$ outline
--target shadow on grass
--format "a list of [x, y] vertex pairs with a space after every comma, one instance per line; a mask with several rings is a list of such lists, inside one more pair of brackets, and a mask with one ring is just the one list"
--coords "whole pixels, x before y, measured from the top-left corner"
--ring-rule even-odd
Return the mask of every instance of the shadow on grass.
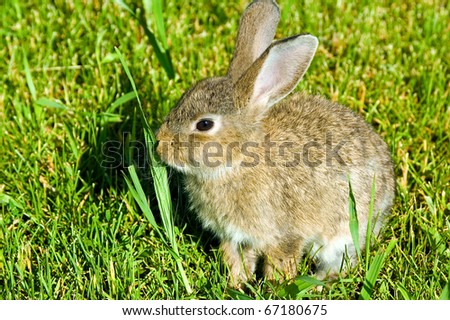
[[[138, 115], [136, 108], [137, 103], [135, 99], [130, 99], [119, 106], [115, 106], [114, 110], [107, 109], [105, 113], [93, 113], [88, 116], [92, 118], [92, 123], [90, 123], [88, 133], [83, 135], [84, 147], [79, 155], [78, 166], [80, 173], [80, 188], [86, 185], [92, 186], [92, 192], [97, 195], [112, 193], [116, 195], [124, 195], [128, 193], [128, 188], [123, 175], [128, 174], [128, 166], [135, 165], [138, 175], [158, 224], [162, 225], [161, 218], [156, 198], [150, 169], [149, 152], [146, 148], [143, 132], [143, 126]], [[203, 248], [206, 252], [218, 247], [218, 242], [211, 233], [202, 229], [201, 225], [194, 213], [190, 212], [187, 196], [184, 191], [182, 175], [168, 168], [171, 197], [174, 210], [174, 220], [175, 226]], [[124, 92], [132, 92], [132, 88], [124, 78], [122, 86]], [[149, 105], [158, 105], [158, 100], [154, 97], [145, 96]], [[151, 118], [156, 119], [155, 110], [146, 110]], [[152, 129], [155, 133], [159, 126], [158, 121], [153, 121]], [[137, 205], [135, 210], [139, 210]]]

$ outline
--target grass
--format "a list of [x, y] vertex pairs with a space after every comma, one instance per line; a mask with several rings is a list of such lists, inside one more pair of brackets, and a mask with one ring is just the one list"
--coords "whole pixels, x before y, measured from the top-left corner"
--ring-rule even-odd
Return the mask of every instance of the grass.
[[[184, 91], [195, 81], [205, 77], [225, 73], [232, 53], [239, 17], [247, 1], [230, 4], [222, 1], [194, 1], [181, 5], [175, 1], [165, 1], [162, 8], [167, 44], [172, 62], [175, 76], [170, 79], [157, 57], [141, 24], [115, 2], [47, 1], [29, 2], [7, 0], [1, 5], [0, 54], [0, 138], [2, 149], [0, 158], [0, 299], [224, 299], [237, 298], [418, 299], [449, 298], [450, 258], [450, 160], [449, 143], [450, 121], [449, 23], [450, 5], [447, 1], [355, 1], [351, 2], [317, 1], [279, 1], [283, 14], [277, 34], [279, 38], [302, 32], [309, 32], [319, 37], [320, 45], [317, 55], [298, 90], [322, 95], [346, 105], [364, 116], [383, 137], [390, 147], [395, 164], [398, 184], [396, 202], [391, 218], [361, 264], [320, 292], [312, 290], [318, 283], [308, 276], [312, 261], [305, 259], [299, 266], [299, 277], [293, 282], [278, 285], [262, 282], [250, 287], [247, 295], [227, 289], [225, 268], [220, 261], [216, 240], [201, 229], [193, 214], [188, 211], [178, 175], [170, 174], [170, 197], [167, 189], [159, 197], [155, 189], [149, 163], [136, 95], [115, 47], [119, 49], [130, 71], [150, 128], [156, 129]], [[137, 170], [142, 188], [148, 199], [146, 203], [162, 230], [151, 225], [125, 179], [132, 164]], [[164, 215], [160, 215], [161, 197], [172, 200], [174, 212], [172, 232], [179, 258], [170, 252], [173, 248], [159, 232], [164, 229]], [[126, 2], [134, 13], [145, 12], [150, 31], [160, 30], [146, 7]], [[186, 287], [180, 274], [182, 268], [192, 291]], [[161, 30], [155, 34], [160, 42]]]

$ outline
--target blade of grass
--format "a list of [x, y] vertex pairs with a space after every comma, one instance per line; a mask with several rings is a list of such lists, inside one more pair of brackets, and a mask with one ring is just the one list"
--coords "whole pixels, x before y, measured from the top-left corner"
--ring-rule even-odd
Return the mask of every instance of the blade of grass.
[[355, 248], [358, 257], [361, 262], [361, 251], [359, 235], [359, 223], [357, 215], [356, 204], [355, 198], [352, 189], [350, 179], [349, 182], [349, 209], [350, 219], [349, 223], [350, 231]]
[[392, 239], [389, 243], [385, 251], [383, 252], [378, 252], [373, 259], [367, 272], [363, 283], [363, 287], [360, 295], [360, 299], [367, 300], [371, 299], [371, 295], [377, 278], [384, 264], [385, 260], [389, 255], [392, 250], [395, 246], [397, 242], [397, 239]]
[[108, 110], [108, 112], [114, 112], [116, 108], [123, 104], [132, 100], [136, 98], [136, 95], [134, 91], [132, 91], [120, 97], [110, 105], [110, 107]]
[[449, 283], [447, 283], [442, 292], [440, 298], [440, 300], [450, 300], [450, 290]]
[[163, 49], [166, 50], [168, 49], [168, 44], [166, 34], [165, 26], [163, 17], [162, 2], [161, 0], [143, 0], [144, 8], [148, 17], [151, 15], [153, 15], [155, 22], [156, 31]]
[[68, 138], [65, 140], [66, 142], [70, 147], [70, 149], [78, 160], [80, 156], [80, 150], [79, 145], [76, 140], [73, 134], [74, 130], [71, 124], [67, 122], [63, 122], [63, 127], [64, 125], [65, 133], [67, 134], [66, 138]]
[[7, 194], [5, 194], [0, 191], [0, 204], [2, 205], [7, 204], [10, 206], [12, 206], [20, 209], [23, 210], [23, 206], [13, 198]]
[[27, 57], [25, 51], [23, 51], [23, 65], [25, 73], [27, 85], [28, 87], [33, 101], [36, 101], [37, 97], [36, 88], [33, 81], [31, 74]]
[[47, 98], [42, 97], [37, 100], [34, 102], [38, 105], [44, 107], [67, 110], [67, 107], [63, 104]]
[[163, 243], [167, 246], [169, 246], [166, 240], [164, 235], [161, 231], [151, 210], [147, 202], [147, 198], [140, 182], [134, 165], [130, 165], [128, 169], [131, 180], [126, 176], [125, 177], [126, 182], [130, 192], [142, 211], [152, 227], [157, 233]]
[[[170, 57], [169, 50], [160, 45], [156, 38], [154, 34], [149, 28], [144, 18], [139, 16], [127, 5], [121, 0], [115, 0], [115, 3], [130, 13], [139, 23], [143, 29], [150, 43], [153, 48], [158, 60], [165, 71], [169, 78], [170, 79], [174, 79], [175, 73], [172, 62]], [[160, 10], [156, 7], [158, 14], [156, 16], [157, 23], [162, 23], [157, 21], [162, 19], [162, 6]], [[164, 40], [167, 44], [167, 41], [164, 33]], [[163, 30], [165, 28], [162, 26]]]
[[407, 291], [405, 287], [401, 284], [398, 284], [397, 286], [397, 290], [399, 291], [402, 296], [404, 300], [411, 300], [411, 296], [410, 295]]
[[27, 57], [25, 50], [22, 51], [23, 55], [23, 68], [24, 68], [27, 85], [29, 89], [32, 98], [34, 109], [34, 117], [38, 123], [42, 122], [43, 118], [43, 113], [41, 105], [35, 103], [37, 99], [37, 93], [36, 88], [33, 81]]
[[296, 277], [294, 282], [281, 289], [278, 295], [283, 298], [285, 297], [291, 299], [301, 299], [304, 294], [312, 288], [325, 285], [325, 283], [321, 281], [311, 277], [305, 276]]
[[372, 223], [374, 206], [375, 192], [375, 174], [372, 182], [371, 197], [369, 207], [369, 215], [368, 219], [366, 232], [365, 247], [365, 266], [367, 269], [368, 263], [369, 265], [370, 252], [370, 248], [372, 232]]
[[[118, 48], [115, 48], [124, 69], [129, 79], [137, 99], [140, 118], [143, 124], [144, 135], [146, 147], [149, 151], [149, 155], [151, 163], [151, 172], [154, 182], [154, 187], [164, 229], [165, 235], [160, 231], [156, 231], [175, 260], [177, 265], [179, 274], [188, 294], [192, 294], [192, 289], [186, 276], [179, 253], [173, 219], [173, 211], [166, 168], [155, 159], [153, 151], [156, 139], [147, 122], [137, 90], [136, 85], [126, 62], [122, 54]], [[134, 198], [140, 207], [144, 209], [144, 213], [155, 230], [159, 230], [151, 210], [146, 200], [146, 197], [139, 180], [136, 172], [134, 166], [130, 166], [129, 171], [133, 184], [128, 179], [127, 183]], [[166, 236], [169, 241], [165, 240]]]
[[240, 291], [235, 290], [230, 288], [227, 288], [227, 292], [233, 300], [254, 300], [253, 298], [248, 295], [245, 294]]
[[172, 212], [173, 212], [171, 203], [168, 179], [167, 178], [167, 172], [165, 166], [159, 163], [154, 156], [153, 152], [156, 139], [149, 126], [142, 108], [142, 104], [140, 100], [134, 80], [128, 67], [119, 49], [117, 47], [116, 50], [134, 91], [138, 103], [141, 121], [143, 122], [144, 135], [147, 151], [148, 149], [151, 163], [151, 173], [154, 180], [154, 185], [157, 198], [160, 208], [164, 227], [168, 234], [170, 239], [175, 239]]

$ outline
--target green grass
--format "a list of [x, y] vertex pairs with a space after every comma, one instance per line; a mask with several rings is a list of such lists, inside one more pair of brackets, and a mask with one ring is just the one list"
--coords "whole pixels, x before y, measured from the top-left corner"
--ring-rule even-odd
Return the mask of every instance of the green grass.
[[[130, 81], [115, 49], [119, 48], [129, 68], [151, 130], [156, 129], [184, 91], [194, 82], [205, 77], [225, 73], [232, 54], [238, 22], [246, 1], [231, 4], [221, 1], [162, 2], [163, 22], [150, 18], [159, 11], [126, 2], [134, 12], [145, 12], [146, 21], [164, 50], [169, 49], [175, 74], [171, 80], [158, 59], [143, 26], [115, 2], [20, 1], [6, 0], [0, 6], [0, 129], [0, 299], [226, 299], [230, 298], [429, 299], [449, 298], [450, 258], [450, 155], [449, 148], [450, 116], [450, 26], [448, 22], [450, 7], [448, 1], [356, 1], [351, 3], [330, 1], [280, 1], [283, 14], [277, 34], [279, 38], [302, 32], [309, 32], [319, 37], [320, 47], [310, 69], [298, 89], [322, 95], [345, 104], [365, 117], [385, 139], [391, 149], [396, 168], [398, 191], [391, 219], [360, 265], [350, 270], [347, 275], [318, 291], [313, 289], [318, 283], [308, 276], [312, 261], [306, 259], [299, 266], [299, 278], [292, 282], [278, 285], [262, 282], [249, 288], [247, 295], [226, 289], [226, 267], [220, 261], [216, 240], [201, 229], [193, 213], [188, 212], [179, 176], [169, 173], [171, 197], [161, 186], [155, 191], [148, 155], [143, 153], [145, 124], [140, 119], [139, 106]], [[136, 195], [125, 179], [133, 163], [137, 169], [143, 191], [147, 196], [147, 203], [136, 203]], [[174, 226], [164, 229], [166, 215], [160, 213], [160, 207], [168, 204], [172, 198]], [[147, 206], [160, 228], [154, 228], [141, 209]], [[185, 284], [179, 270], [184, 270], [191, 293]], [[176, 242], [177, 254], [171, 253], [174, 248], [169, 236]]]

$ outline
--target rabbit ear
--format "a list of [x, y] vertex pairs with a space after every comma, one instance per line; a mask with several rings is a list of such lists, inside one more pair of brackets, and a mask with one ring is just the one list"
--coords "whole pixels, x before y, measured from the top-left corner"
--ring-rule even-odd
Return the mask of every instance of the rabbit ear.
[[239, 101], [247, 106], [258, 114], [262, 114], [266, 111], [273, 105], [291, 92], [296, 86], [308, 68], [312, 60], [318, 45], [318, 39], [311, 35], [298, 35], [273, 43], [263, 54], [245, 73], [235, 85], [237, 97], [237, 101]]
[[275, 35], [277, 25], [280, 19], [280, 11], [275, 1], [269, 0], [255, 0], [247, 7], [240, 20], [239, 30], [236, 42], [236, 46], [233, 59], [228, 70], [228, 74], [231, 78], [234, 84], [239, 78], [251, 65], [270, 45]]

